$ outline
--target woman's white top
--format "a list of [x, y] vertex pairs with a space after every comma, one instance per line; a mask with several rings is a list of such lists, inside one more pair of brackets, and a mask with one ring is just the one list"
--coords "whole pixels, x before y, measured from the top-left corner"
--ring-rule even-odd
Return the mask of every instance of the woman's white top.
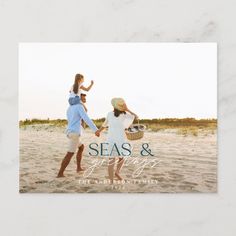
[[[123, 154], [121, 153], [126, 154], [122, 156], [127, 156], [129, 152], [124, 150], [122, 147], [123, 144], [128, 142], [127, 141], [125, 131], [129, 126], [133, 123], [135, 116], [129, 113], [123, 114], [121, 114], [117, 117], [114, 116], [114, 112], [113, 111], [108, 113], [105, 121], [102, 126], [104, 127], [108, 127], [108, 132], [107, 139], [109, 155], [110, 154], [112, 150], [112, 156], [119, 156], [114, 151], [114, 145], [115, 143], [121, 155]], [[127, 145], [124, 146], [127, 147]]]

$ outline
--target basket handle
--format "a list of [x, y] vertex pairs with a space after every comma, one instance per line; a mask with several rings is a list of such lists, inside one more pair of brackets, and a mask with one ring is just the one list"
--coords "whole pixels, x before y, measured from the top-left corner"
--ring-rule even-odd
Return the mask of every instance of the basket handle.
[[139, 119], [137, 119], [138, 125], [138, 132], [139, 130]]

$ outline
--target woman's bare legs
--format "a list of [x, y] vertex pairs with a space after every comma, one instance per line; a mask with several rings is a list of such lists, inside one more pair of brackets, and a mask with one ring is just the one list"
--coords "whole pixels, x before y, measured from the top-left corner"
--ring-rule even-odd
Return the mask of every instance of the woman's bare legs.
[[122, 178], [119, 174], [122, 167], [124, 163], [124, 158], [119, 158], [119, 160], [117, 164], [117, 168], [115, 174], [116, 177], [120, 180], [122, 180]]
[[110, 183], [113, 184], [114, 174], [114, 168], [115, 162], [115, 158], [109, 158], [108, 170], [109, 180], [110, 178]]

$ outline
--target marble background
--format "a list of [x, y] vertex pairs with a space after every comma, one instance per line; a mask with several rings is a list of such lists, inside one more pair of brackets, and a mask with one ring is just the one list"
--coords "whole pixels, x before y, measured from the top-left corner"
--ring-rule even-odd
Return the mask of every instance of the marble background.
[[[158, 235], [179, 235], [183, 236], [204, 235], [223, 235], [232, 236], [236, 234], [236, 170], [235, 142], [236, 138], [236, 74], [235, 57], [236, 51], [235, 12], [236, 4], [234, 0], [99, 0], [46, 0], [31, 1], [27, 0], [0, 0], [0, 27], [1, 31], [0, 44], [0, 105], [1, 109], [0, 124], [0, 231], [3, 236], [14, 235], [84, 235], [143, 235], [147, 236]], [[18, 194], [18, 88], [18, 42], [218, 42], [218, 109], [219, 129], [218, 133], [219, 153], [219, 176], [218, 194], [130, 194], [52, 195], [45, 194], [23, 195]]]

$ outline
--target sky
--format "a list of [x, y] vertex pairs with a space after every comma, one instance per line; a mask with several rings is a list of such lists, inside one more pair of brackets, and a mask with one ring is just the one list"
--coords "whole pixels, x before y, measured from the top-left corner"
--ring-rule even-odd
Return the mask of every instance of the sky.
[[112, 110], [111, 101], [112, 97], [121, 97], [125, 99], [127, 106], [141, 118], [182, 118], [186, 117], [203, 118], [217, 118], [217, 47], [216, 43], [20, 43], [19, 48], [19, 120], [36, 118], [41, 119], [65, 119], [68, 105], [69, 90], [73, 84], [76, 73], [83, 74], [85, 79], [84, 86], [88, 86], [93, 79], [95, 84], [87, 94], [88, 115], [93, 119], [105, 117], [108, 112]]

